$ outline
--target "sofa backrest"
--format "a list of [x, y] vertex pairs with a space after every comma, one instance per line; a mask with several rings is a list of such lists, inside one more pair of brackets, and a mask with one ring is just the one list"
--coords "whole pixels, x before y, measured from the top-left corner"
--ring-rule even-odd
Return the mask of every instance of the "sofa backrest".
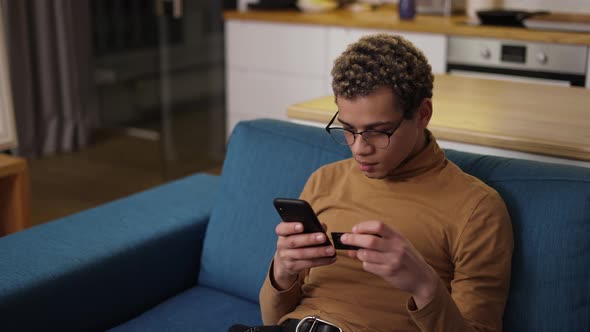
[[235, 127], [230, 139], [223, 167], [219, 198], [213, 209], [204, 242], [199, 280], [200, 284], [220, 289], [256, 302], [260, 288], [268, 270], [269, 264], [276, 248], [275, 226], [280, 222], [280, 217], [274, 209], [272, 202], [275, 197], [298, 197], [308, 177], [320, 166], [350, 156], [349, 148], [336, 145], [326, 132], [321, 129], [273, 120], [256, 120], [240, 123]]
[[515, 331], [590, 331], [590, 169], [586, 168], [490, 156], [484, 156], [455, 151], [446, 151], [447, 158], [453, 161], [466, 172], [479, 178], [498, 191], [507, 205], [512, 221], [515, 246], [513, 254], [511, 288], [504, 318], [504, 330], [508, 332]]
[[[515, 241], [511, 289], [505, 314], [505, 331], [590, 331], [590, 169], [537, 162], [473, 154], [448, 150], [447, 157], [465, 171], [479, 178], [497, 190], [505, 200], [512, 219]], [[310, 174], [320, 166], [350, 156], [348, 148], [335, 145], [323, 129], [272, 120], [255, 120], [238, 124], [231, 137], [223, 170], [219, 199], [213, 211], [206, 235], [201, 263], [200, 283], [240, 296], [255, 302], [276, 246], [275, 226], [280, 220], [273, 207], [272, 200], [276, 197], [297, 197]]]

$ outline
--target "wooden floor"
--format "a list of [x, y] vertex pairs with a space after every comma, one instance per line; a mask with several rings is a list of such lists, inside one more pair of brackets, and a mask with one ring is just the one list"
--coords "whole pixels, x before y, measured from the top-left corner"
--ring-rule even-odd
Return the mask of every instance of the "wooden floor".
[[[31, 217], [33, 225], [42, 223], [99, 205], [164, 183], [198, 171], [220, 174], [221, 170], [223, 151], [215, 151], [212, 156], [211, 151], [200, 151], [211, 136], [204, 127], [201, 131], [193, 125], [208, 123], [202, 119], [194, 119], [195, 115], [191, 115], [191, 121], [179, 121], [177, 125], [186, 127], [193, 126], [190, 130], [176, 130], [179, 136], [177, 142], [185, 142], [176, 144], [178, 160], [165, 163], [162, 158], [161, 143], [157, 141], [133, 137], [120, 132], [103, 137], [87, 148], [78, 152], [28, 160], [31, 186]], [[200, 133], [201, 137], [183, 137], [192, 133]], [[196, 117], [203, 117], [207, 114], [201, 114]]]

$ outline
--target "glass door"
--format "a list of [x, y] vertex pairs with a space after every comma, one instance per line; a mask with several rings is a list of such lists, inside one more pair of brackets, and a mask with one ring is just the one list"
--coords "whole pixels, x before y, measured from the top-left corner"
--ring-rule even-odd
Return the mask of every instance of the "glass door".
[[91, 0], [95, 61], [101, 121], [103, 127], [118, 130], [134, 140], [120, 158], [131, 163], [139, 163], [160, 168], [165, 179], [172, 179], [199, 171], [218, 171], [224, 155], [225, 139], [225, 95], [224, 48], [222, 14], [222, 5], [215, 1], [147, 0]]

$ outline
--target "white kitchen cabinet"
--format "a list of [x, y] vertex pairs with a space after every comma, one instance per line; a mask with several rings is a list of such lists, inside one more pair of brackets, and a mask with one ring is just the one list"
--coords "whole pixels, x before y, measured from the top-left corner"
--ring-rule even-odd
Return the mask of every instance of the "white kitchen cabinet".
[[[364, 35], [380, 32], [395, 33], [391, 31], [280, 23], [228, 20], [226, 24], [226, 68], [227, 120], [227, 134], [231, 132], [237, 121], [258, 118], [287, 119], [287, 108], [292, 104], [331, 94], [331, 70], [334, 59], [343, 52], [348, 44], [354, 42]], [[411, 33], [398, 33], [407, 38], [423, 51], [429, 60], [435, 73], [444, 73], [446, 69], [446, 35]]]
[[324, 58], [327, 32], [325, 28], [317, 26], [240, 21], [234, 20], [226, 24], [226, 39], [228, 55], [228, 63], [230, 67], [247, 68], [253, 70], [285, 74], [319, 76], [323, 70], [324, 63], [319, 60]]
[[276, 23], [267, 23], [232, 20], [226, 22], [226, 78], [228, 119], [227, 124], [227, 133], [230, 133], [237, 121], [264, 117], [269, 118], [286, 119], [286, 108], [295, 103], [321, 96], [330, 92], [326, 89], [324, 78], [326, 58], [327, 31], [325, 27], [299, 25]]
[[328, 50], [328, 62], [326, 65], [330, 70], [334, 60], [345, 50], [348, 45], [358, 40], [365, 35], [380, 33], [394, 34], [399, 35], [407, 39], [423, 52], [431, 65], [433, 73], [438, 74], [446, 73], [447, 35], [425, 33], [403, 32], [387, 30], [366, 29], [352, 28], [330, 27], [328, 37], [329, 41]]
[[322, 93], [324, 81], [321, 77], [307, 77], [299, 75], [277, 74], [268, 72], [254, 71], [239, 69], [232, 69], [227, 72], [227, 92], [229, 97], [227, 101], [228, 117], [227, 129], [229, 134], [237, 121], [258, 118], [287, 119], [287, 108], [293, 104], [325, 95]]

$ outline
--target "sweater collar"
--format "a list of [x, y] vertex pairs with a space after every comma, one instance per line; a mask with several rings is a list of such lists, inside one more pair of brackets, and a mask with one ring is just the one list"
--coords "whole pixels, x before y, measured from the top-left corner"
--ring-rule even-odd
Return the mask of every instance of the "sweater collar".
[[427, 144], [419, 153], [402, 162], [392, 173], [384, 179], [388, 181], [397, 181], [417, 176], [427, 172], [443, 164], [445, 160], [445, 156], [444, 151], [440, 148], [431, 132], [426, 129]]

